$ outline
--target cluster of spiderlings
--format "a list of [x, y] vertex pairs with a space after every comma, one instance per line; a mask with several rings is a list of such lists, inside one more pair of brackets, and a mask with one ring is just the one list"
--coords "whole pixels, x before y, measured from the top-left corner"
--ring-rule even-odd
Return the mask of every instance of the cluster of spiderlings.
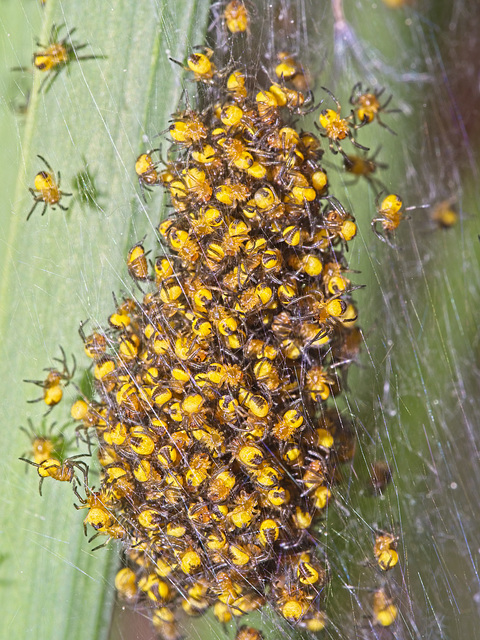
[[103, 468], [98, 492], [87, 489], [83, 506], [89, 509], [86, 520], [98, 533], [123, 540], [128, 564], [117, 576], [117, 588], [126, 598], [151, 605], [153, 622], [164, 635], [173, 636], [176, 610], [198, 615], [211, 607], [222, 623], [269, 603], [288, 621], [316, 631], [326, 624], [321, 601], [328, 574], [313, 535], [329, 501], [338, 463], [350, 459], [354, 446], [352, 431], [327, 402], [341, 391], [340, 378], [331, 371], [340, 370], [356, 317], [343, 251], [356, 232], [355, 220], [328, 191], [327, 174], [320, 164], [322, 149], [314, 134], [299, 132], [288, 124], [290, 113], [299, 113], [307, 97], [282, 83], [263, 91], [249, 89], [243, 70], [220, 75], [207, 54], [194, 54], [188, 59], [196, 76], [215, 97], [215, 107], [197, 111], [191, 108], [175, 116], [168, 132], [174, 144], [166, 171], [161, 171], [148, 152], [138, 158], [136, 168], [142, 186], [162, 185], [169, 191], [174, 212], [159, 226], [164, 252], [155, 261], [152, 275], [141, 242], [130, 250], [127, 261], [130, 274], [137, 283], [155, 282], [142, 301], [125, 300], [110, 318], [111, 330], [84, 336], [86, 354], [93, 359], [97, 401], [76, 401], [71, 414], [98, 437], [100, 462]]
[[[96, 534], [122, 541], [126, 562], [114, 581], [121, 596], [150, 610], [154, 625], [165, 638], [177, 638], [177, 612], [196, 615], [211, 609], [222, 623], [268, 604], [289, 622], [314, 632], [324, 628], [323, 596], [327, 579], [327, 564], [317, 534], [339, 475], [339, 465], [351, 459], [356, 445], [350, 424], [339, 415], [332, 398], [341, 393], [348, 366], [355, 358], [361, 340], [344, 251], [358, 230], [354, 219], [330, 191], [321, 142], [315, 134], [297, 130], [292, 122], [308, 111], [313, 98], [306, 90], [307, 75], [290, 54], [278, 54], [277, 81], [261, 90], [242, 68], [217, 70], [209, 50], [189, 56], [187, 66], [201, 86], [198, 104], [174, 115], [167, 134], [173, 143], [164, 169], [153, 158], [158, 149], [141, 154], [134, 165], [142, 191], [162, 186], [170, 194], [172, 214], [158, 226], [162, 247], [151, 268], [142, 242], [132, 247], [127, 258], [128, 271], [142, 293], [142, 299], [124, 298], [109, 318], [109, 329], [80, 333], [87, 356], [93, 361], [95, 400], [78, 399], [70, 409], [80, 437], [97, 442], [101, 474], [98, 490], [92, 490], [85, 454], [64, 458], [51, 452], [26, 461], [36, 467], [42, 483], [46, 477], [71, 483], [81, 509], [89, 510], [83, 524], [92, 526]], [[318, 118], [329, 150], [349, 159], [342, 146], [347, 139], [358, 148], [357, 130], [378, 119], [380, 92], [362, 94], [358, 84], [350, 100], [356, 111], [342, 119], [340, 103], [326, 89], [338, 110], [324, 109]], [[59, 403], [74, 374], [62, 349], [61, 370], [49, 369], [46, 380], [28, 380], [44, 390], [41, 398], [50, 410]], [[401, 219], [401, 198], [390, 194], [378, 205], [378, 219], [385, 234], [393, 232]], [[384, 572], [397, 564], [396, 537], [386, 534], [377, 536], [373, 555]], [[35, 200], [48, 204], [42, 192]]]

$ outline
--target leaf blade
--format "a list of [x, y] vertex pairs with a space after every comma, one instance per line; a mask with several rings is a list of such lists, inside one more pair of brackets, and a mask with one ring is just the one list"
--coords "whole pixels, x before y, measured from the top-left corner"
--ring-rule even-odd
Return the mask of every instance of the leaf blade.
[[[119, 2], [113, 8], [105, 3], [48, 0], [44, 17], [43, 43], [53, 21], [69, 30], [78, 25], [73, 41], [92, 44], [78, 55], [106, 55], [106, 59], [75, 61], [58, 75], [49, 93], [33, 94], [26, 124], [16, 190], [10, 181], [9, 196], [14, 205], [2, 207], [2, 265], [0, 327], [2, 335], [0, 377], [9, 385], [1, 435], [3, 476], [6, 480], [1, 506], [3, 567], [6, 578], [1, 591], [6, 613], [4, 624], [12, 640], [28, 637], [86, 639], [106, 637], [113, 599], [112, 585], [118, 554], [114, 546], [92, 553], [83, 533], [81, 521], [85, 514], [74, 512], [70, 489], [46, 478], [43, 499], [38, 496], [34, 469], [24, 475], [23, 464], [16, 459], [28, 448], [25, 436], [17, 427], [30, 414], [38, 426], [44, 406], [24, 404], [38, 395], [31, 385], [23, 385], [23, 378], [42, 378], [42, 368], [53, 365], [51, 358], [58, 355], [58, 343], [78, 355], [82, 347], [77, 335], [79, 321], [88, 317], [103, 325], [111, 303], [111, 292], [127, 286], [125, 256], [131, 237], [145, 232], [159, 214], [157, 206], [150, 220], [139, 196], [133, 167], [144, 131], [156, 132], [164, 128], [182, 93], [178, 75], [165, 72], [171, 67], [164, 49], [186, 50], [189, 41], [199, 41], [206, 26], [208, 4], [186, 0], [176, 3], [174, 11], [166, 0], [155, 4]], [[43, 168], [35, 154], [40, 153], [62, 176], [62, 188], [68, 192], [76, 175], [85, 168], [84, 157], [99, 189], [99, 208], [91, 210], [75, 201], [66, 215], [59, 211], [35, 212], [28, 224], [24, 221], [30, 205], [28, 189], [36, 172]], [[68, 401], [51, 414], [62, 424], [67, 419]], [[28, 39], [20, 58], [29, 60], [32, 46]], [[152, 92], [159, 78], [168, 90]], [[74, 388], [67, 388], [67, 401], [76, 397]], [[132, 219], [135, 208], [142, 216]], [[37, 90], [41, 79], [34, 80]]]

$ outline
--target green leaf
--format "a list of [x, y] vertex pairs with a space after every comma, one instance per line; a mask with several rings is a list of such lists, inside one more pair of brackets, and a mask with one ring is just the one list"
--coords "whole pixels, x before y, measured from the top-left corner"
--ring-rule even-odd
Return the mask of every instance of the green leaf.
[[[114, 3], [47, 0], [44, 10], [31, 1], [22, 4], [11, 1], [2, 3], [2, 56], [5, 66], [1, 71], [0, 84], [7, 99], [1, 104], [2, 162], [0, 279], [0, 378], [4, 386], [1, 435], [2, 458], [1, 547], [2, 580], [0, 586], [3, 615], [2, 625], [11, 640], [98, 639], [107, 636], [113, 600], [113, 579], [118, 561], [118, 551], [114, 544], [92, 553], [81, 526], [86, 512], [75, 512], [71, 487], [46, 478], [41, 498], [38, 493], [38, 475], [17, 458], [28, 454], [29, 442], [19, 427], [30, 417], [39, 429], [45, 404], [26, 404], [43, 392], [22, 379], [43, 379], [62, 345], [70, 359], [73, 352], [85, 363], [77, 331], [80, 321], [91, 317], [91, 325], [104, 324], [111, 307], [111, 292], [126, 291], [131, 286], [126, 274], [125, 259], [128, 247], [157, 225], [160, 219], [160, 194], [145, 205], [140, 196], [133, 163], [140, 152], [160, 143], [154, 136], [166, 128], [170, 114], [176, 110], [182, 93], [181, 72], [167, 57], [183, 60], [189, 47], [202, 41], [208, 15], [208, 3], [190, 0], [143, 2], [123, 0]], [[61, 37], [76, 27], [73, 43], [89, 45], [78, 52], [79, 57], [97, 55], [97, 59], [74, 61], [59, 73], [50, 90], [39, 92], [43, 74], [34, 73], [34, 86], [25, 122], [9, 109], [8, 97], [31, 83], [30, 72], [11, 72], [9, 67], [30, 65], [35, 39], [47, 43], [52, 23], [62, 27]], [[27, 224], [26, 217], [33, 203], [28, 190], [36, 173], [46, 168], [36, 154], [41, 154], [61, 177], [63, 190], [75, 194], [61, 203], [70, 203], [68, 212], [48, 209], [43, 217], [41, 202]], [[66, 398], [46, 420], [61, 426], [67, 422], [69, 403], [77, 393], [71, 384], [65, 391]], [[71, 428], [64, 429], [67, 439], [73, 436]]]

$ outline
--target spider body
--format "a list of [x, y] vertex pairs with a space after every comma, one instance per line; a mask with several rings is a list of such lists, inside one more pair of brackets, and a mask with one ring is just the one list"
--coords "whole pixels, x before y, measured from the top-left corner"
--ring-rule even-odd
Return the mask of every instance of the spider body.
[[41, 155], [36, 156], [45, 164], [49, 171], [41, 171], [36, 174], [34, 181], [34, 188], [28, 188], [33, 197], [34, 203], [27, 217], [27, 222], [39, 203], [43, 203], [42, 217], [49, 206], [54, 210], [57, 206], [66, 212], [69, 208], [61, 204], [61, 200], [63, 196], [71, 196], [72, 193], [62, 192], [60, 188], [61, 176], [59, 171], [56, 178], [50, 165]]

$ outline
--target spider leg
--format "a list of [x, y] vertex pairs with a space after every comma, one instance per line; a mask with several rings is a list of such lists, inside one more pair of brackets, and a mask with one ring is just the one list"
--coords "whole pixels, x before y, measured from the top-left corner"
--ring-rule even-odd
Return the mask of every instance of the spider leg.
[[88, 46], [88, 43], [80, 44], [74, 44], [72, 41], [72, 52], [77, 58], [76, 53], [76, 52], [83, 49]]
[[396, 135], [398, 134], [393, 130], [381, 120], [378, 114], [377, 115], [377, 120], [378, 124], [390, 132], [391, 134]]
[[385, 235], [378, 231], [377, 226], [376, 226], [378, 222], [383, 222], [383, 218], [374, 218], [371, 223], [372, 228], [376, 236], [383, 242], [393, 249], [397, 249], [399, 247], [397, 247], [390, 242], [389, 238], [385, 236]]
[[105, 55], [91, 54], [93, 55], [83, 56], [76, 56], [75, 54], [74, 58], [78, 61], [93, 60], [101, 59], [105, 59], [109, 58]]
[[[391, 101], [393, 97], [393, 94], [391, 94], [384, 104], [380, 107], [383, 111], [388, 105]], [[383, 87], [376, 95], [377, 100], [384, 92], [385, 91], [385, 87]]]
[[56, 69], [53, 74], [51, 79], [47, 76], [41, 83], [39, 91], [40, 91], [40, 93], [45, 86], [45, 94], [47, 94], [55, 80], [61, 71], [64, 65]]
[[365, 151], [369, 151], [371, 149], [362, 145], [361, 145], [352, 138], [354, 137], [351, 137], [350, 140], [352, 144], [356, 147], [361, 149]]
[[47, 161], [44, 157], [38, 154], [37, 155], [37, 156], [47, 167], [52, 174], [53, 174], [53, 170], [49, 163]]
[[26, 220], [28, 221], [38, 204], [38, 203], [42, 201], [42, 199], [37, 196], [34, 190], [30, 188], [29, 190], [35, 198], [35, 201], [32, 207], [27, 216]]
[[330, 90], [325, 87], [322, 86], [321, 89], [327, 92], [332, 99], [335, 103], [337, 107], [338, 113], [340, 113], [341, 107], [340, 103], [339, 102]]
[[[365, 116], [363, 120], [359, 123], [354, 122], [354, 129], [356, 130], [360, 129], [366, 125], [370, 122], [367, 116]], [[354, 117], [355, 119], [355, 116]]]
[[[71, 37], [77, 30], [77, 28], [75, 26], [74, 28], [68, 31], [64, 39], [65, 41], [68, 38], [72, 39], [71, 38]], [[60, 26], [59, 28], [61, 28]]]
[[362, 93], [362, 82], [360, 81], [355, 84], [352, 90], [352, 92], [349, 100], [350, 104], [354, 105], [356, 103], [357, 95]]

